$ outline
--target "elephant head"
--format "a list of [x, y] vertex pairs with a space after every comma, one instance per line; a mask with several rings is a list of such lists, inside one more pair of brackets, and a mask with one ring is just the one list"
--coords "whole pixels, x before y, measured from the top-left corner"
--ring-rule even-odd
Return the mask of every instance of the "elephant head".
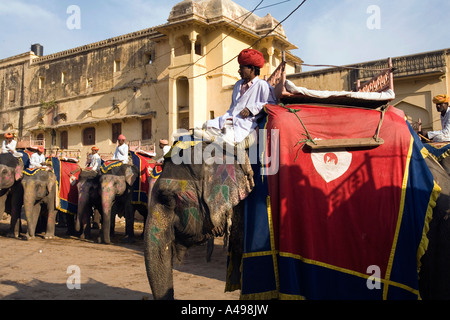
[[86, 228], [89, 224], [89, 220], [92, 213], [92, 208], [98, 209], [101, 213], [101, 201], [100, 184], [99, 180], [100, 176], [97, 171], [93, 170], [82, 170], [79, 175], [77, 184], [78, 194], [77, 217], [75, 227], [76, 232], [81, 232], [81, 238], [85, 237], [83, 231], [85, 230], [89, 232]]
[[114, 223], [111, 221], [116, 210], [113, 209], [113, 205], [117, 210], [123, 208], [123, 211], [119, 211], [119, 213], [123, 212], [123, 214], [127, 220], [126, 231], [127, 236], [132, 236], [133, 225], [128, 225], [128, 220], [134, 213], [132, 203], [132, 187], [135, 181], [138, 177], [138, 170], [135, 165], [125, 164], [121, 164], [120, 166], [114, 167], [101, 175], [99, 181], [102, 206], [102, 225], [103, 241], [106, 243], [110, 243], [110, 233], [114, 231]]
[[153, 295], [155, 299], [173, 299], [172, 257], [176, 256], [180, 260], [188, 247], [207, 241], [210, 237], [223, 234], [233, 208], [250, 193], [254, 185], [253, 178], [253, 172], [245, 150], [227, 152], [219, 146], [200, 142], [193, 146], [189, 140], [187, 144], [179, 142], [172, 150], [171, 157], [165, 160], [162, 173], [153, 187], [150, 199], [148, 215], [145, 228], [145, 255], [146, 269]]
[[24, 191], [24, 208], [28, 225], [27, 238], [34, 238], [36, 226], [41, 213], [48, 215], [47, 222], [47, 228], [45, 238], [49, 239], [54, 237], [55, 229], [55, 218], [56, 216], [55, 203], [57, 195], [56, 186], [57, 183], [55, 174], [51, 171], [48, 170], [38, 169], [31, 175], [25, 175], [22, 180], [22, 183]]
[[[11, 153], [0, 154], [0, 212], [8, 212], [11, 216], [10, 229], [8, 235], [16, 238], [19, 236], [20, 222], [20, 215], [23, 202], [23, 189], [20, 182], [22, 178], [24, 165], [22, 160], [13, 156]], [[6, 204], [9, 197], [11, 205], [7, 207]]]
[[20, 159], [15, 157], [9, 153], [0, 154], [0, 190], [11, 188], [15, 182], [20, 180], [23, 175], [23, 167], [24, 169], [23, 163]]

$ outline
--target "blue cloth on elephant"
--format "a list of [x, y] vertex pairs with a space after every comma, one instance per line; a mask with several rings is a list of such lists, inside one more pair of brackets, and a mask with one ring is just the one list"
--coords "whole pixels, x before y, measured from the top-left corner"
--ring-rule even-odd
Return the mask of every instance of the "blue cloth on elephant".
[[25, 168], [23, 171], [23, 173], [29, 176], [31, 176], [35, 174], [40, 170], [48, 170], [45, 168]]
[[108, 160], [103, 162], [100, 169], [102, 173], [106, 173], [110, 170], [115, 167], [121, 166], [124, 163], [120, 160]]
[[426, 149], [439, 161], [440, 161], [445, 158], [450, 154], [450, 142], [432, 142], [430, 143], [425, 143], [423, 144]]

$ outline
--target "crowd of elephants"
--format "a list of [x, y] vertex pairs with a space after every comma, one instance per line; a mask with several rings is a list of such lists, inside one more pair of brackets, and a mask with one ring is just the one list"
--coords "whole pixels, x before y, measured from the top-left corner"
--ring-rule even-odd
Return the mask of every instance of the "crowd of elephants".
[[[45, 229], [45, 239], [52, 239], [55, 235], [56, 216], [58, 212], [56, 205], [58, 203], [57, 178], [51, 167], [36, 171], [32, 174], [25, 174], [23, 161], [9, 153], [0, 154], [0, 211], [11, 215], [11, 221], [8, 236], [19, 239], [21, 232], [21, 213], [23, 208], [27, 223], [25, 239], [34, 239], [39, 221]], [[134, 242], [133, 226], [134, 222], [134, 214], [136, 210], [145, 217], [147, 216], [147, 205], [137, 204], [132, 204], [132, 186], [139, 177], [138, 169], [133, 164], [124, 164], [114, 167], [105, 173], [89, 170], [84, 170], [78, 167], [79, 174], [77, 179], [71, 182], [77, 185], [78, 196], [77, 213], [75, 221], [74, 231], [82, 238], [90, 234], [91, 218], [96, 211], [101, 215], [101, 231], [99, 240], [105, 243], [111, 243], [111, 236], [114, 232], [114, 219], [116, 214], [126, 217], [126, 236], [124, 241]]]
[[[81, 237], [88, 231], [93, 208], [97, 208], [101, 215], [101, 233], [102, 241], [107, 244], [111, 242], [111, 234], [114, 230], [114, 215], [120, 211], [126, 218], [126, 240], [134, 241], [133, 222], [136, 209], [146, 218], [144, 234], [144, 251], [146, 270], [153, 297], [157, 299], [174, 299], [172, 268], [174, 258], [182, 259], [184, 253], [189, 247], [203, 243], [217, 236], [228, 235], [230, 247], [239, 252], [242, 248], [242, 225], [238, 208], [238, 204], [251, 192], [254, 185], [252, 168], [246, 156], [246, 161], [232, 164], [222, 164], [216, 161], [204, 161], [200, 164], [174, 164], [170, 158], [166, 159], [162, 172], [151, 190], [148, 206], [133, 206], [131, 199], [133, 182], [140, 177], [137, 168], [131, 164], [123, 165], [112, 169], [106, 174], [100, 174], [87, 170], [81, 170], [77, 181], [78, 195], [78, 210], [75, 226]], [[0, 211], [11, 214], [10, 236], [18, 238], [20, 231], [21, 211], [23, 206], [27, 222], [26, 239], [35, 238], [35, 229], [39, 216], [47, 217], [45, 238], [52, 239], [55, 233], [55, 216], [56, 178], [54, 172], [42, 170], [33, 176], [23, 175], [23, 162], [9, 154], [0, 154]], [[438, 162], [428, 157], [427, 164], [435, 180], [442, 189], [433, 212], [433, 216], [428, 234], [429, 242], [429, 249], [422, 259], [420, 285], [422, 298], [449, 298], [448, 261], [450, 261], [450, 221], [449, 217], [450, 183], [449, 175]]]

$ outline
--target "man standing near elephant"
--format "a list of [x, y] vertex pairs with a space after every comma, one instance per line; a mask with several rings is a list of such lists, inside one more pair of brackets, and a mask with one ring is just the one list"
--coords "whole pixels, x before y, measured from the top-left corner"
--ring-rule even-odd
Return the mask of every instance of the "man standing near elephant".
[[254, 49], [243, 49], [238, 56], [238, 62], [240, 66], [238, 72], [242, 78], [234, 86], [231, 105], [225, 114], [221, 116], [207, 121], [203, 126], [204, 131], [194, 130], [194, 134], [199, 135], [208, 140], [213, 140], [217, 137], [221, 137], [224, 141], [233, 145], [242, 142], [249, 134], [253, 132], [257, 126], [257, 120], [262, 116], [261, 111], [266, 104], [275, 104], [276, 100], [273, 88], [266, 81], [259, 79], [260, 69], [264, 66], [265, 61], [262, 53]]
[[125, 144], [126, 137], [122, 134], [121, 133], [118, 137], [118, 145], [116, 149], [112, 159], [115, 160], [120, 160], [124, 163], [122, 164], [127, 164], [129, 160], [128, 157], [128, 146], [129, 145]]
[[437, 111], [441, 113], [441, 117], [440, 115], [442, 129], [440, 130], [424, 132], [423, 133], [424, 136], [430, 139], [434, 142], [450, 142], [450, 114], [448, 106], [449, 105], [450, 97], [445, 94], [441, 94], [433, 97], [433, 103], [435, 103]]

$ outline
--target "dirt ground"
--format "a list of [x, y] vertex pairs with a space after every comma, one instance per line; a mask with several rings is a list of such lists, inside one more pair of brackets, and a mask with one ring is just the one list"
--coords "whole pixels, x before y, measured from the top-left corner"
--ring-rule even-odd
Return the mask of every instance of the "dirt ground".
[[[77, 237], [67, 236], [65, 227], [56, 227], [56, 239], [46, 240], [38, 235], [35, 239], [28, 241], [6, 237], [10, 220], [8, 215], [0, 223], [0, 300], [28, 300], [32, 299], [49, 300], [130, 300], [153, 299], [146, 274], [143, 251], [144, 245], [143, 240], [139, 238], [143, 228], [143, 222], [136, 222], [135, 226], [136, 242], [132, 244], [123, 244], [119, 241], [124, 235], [124, 220], [116, 220], [116, 235], [112, 239], [113, 245], [98, 244], [92, 240], [81, 240]], [[216, 238], [211, 262], [206, 262], [206, 245], [189, 249], [183, 263], [174, 267], [174, 282], [175, 298], [182, 300], [239, 300], [239, 291], [225, 293], [226, 257], [222, 239]], [[80, 289], [69, 289], [67, 283], [69, 277], [73, 278], [76, 274], [74, 270], [80, 271]], [[26, 232], [26, 220], [22, 219], [22, 231]], [[100, 230], [92, 230], [93, 240]]]

